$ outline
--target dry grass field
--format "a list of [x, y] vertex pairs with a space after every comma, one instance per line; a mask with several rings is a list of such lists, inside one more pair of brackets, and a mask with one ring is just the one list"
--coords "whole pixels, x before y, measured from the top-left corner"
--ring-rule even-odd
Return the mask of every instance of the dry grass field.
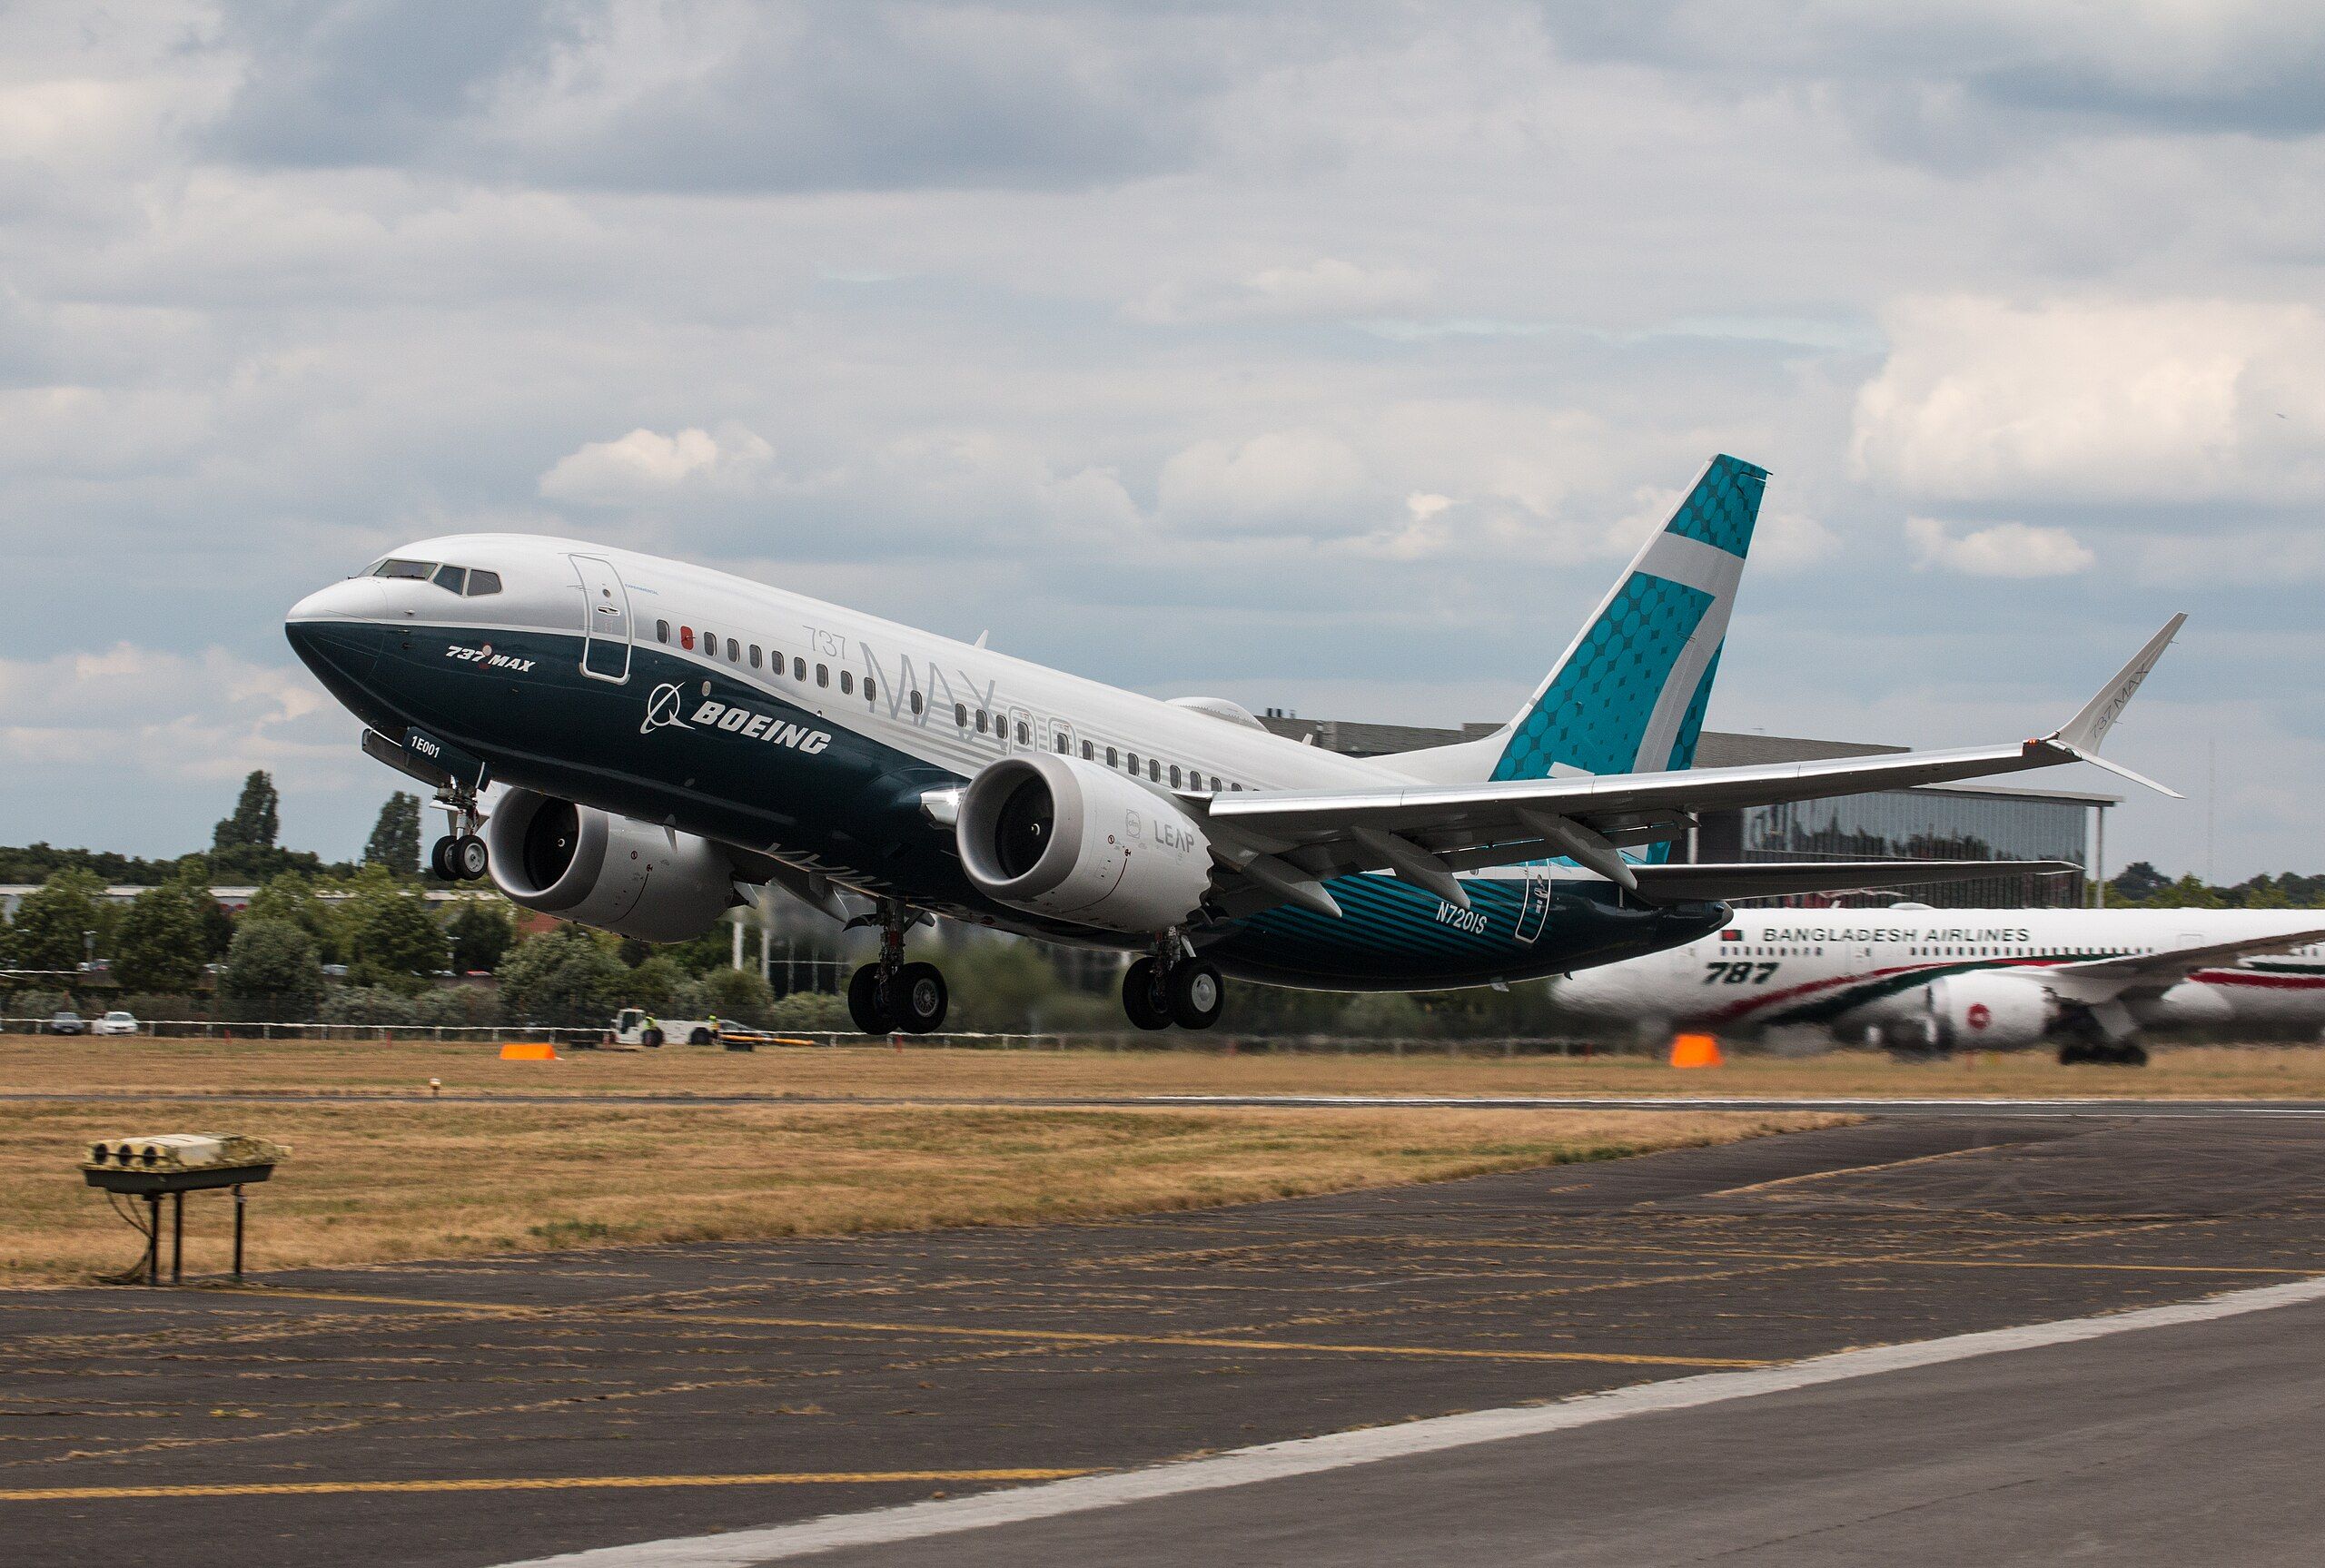
[[[75, 1283], [132, 1265], [143, 1243], [75, 1169], [87, 1142], [107, 1133], [198, 1130], [249, 1131], [292, 1144], [292, 1157], [252, 1198], [254, 1269], [645, 1242], [778, 1237], [964, 1225], [1012, 1225], [1202, 1206], [1602, 1159], [1831, 1123], [1838, 1119], [1806, 1115], [1601, 1112], [1101, 1110], [747, 1106], [492, 1105], [326, 1100], [311, 1104], [191, 1107], [180, 1102], [74, 1101], [0, 1104], [0, 1286]], [[222, 1194], [190, 1198], [188, 1268], [212, 1272], [226, 1266], [230, 1207]]]
[[555, 1063], [501, 1062], [491, 1045], [122, 1039], [94, 1040], [0, 1036], [0, 1092], [255, 1090], [343, 1094], [423, 1091], [432, 1076], [450, 1093], [973, 1097], [1182, 1094], [1452, 1094], [1664, 1095], [2325, 1097], [2325, 1050], [2305, 1047], [2161, 1047], [2147, 1070], [2058, 1066], [2047, 1052], [1989, 1054], [1941, 1063], [1896, 1063], [1875, 1052], [1843, 1051], [1815, 1058], [1735, 1057], [1721, 1070], [1675, 1070], [1646, 1056], [1504, 1057], [1489, 1044], [1395, 1056], [1373, 1053], [1231, 1051], [1217, 1048], [1162, 1050], [976, 1050], [852, 1046], [731, 1053], [687, 1046], [639, 1053], [576, 1052]]

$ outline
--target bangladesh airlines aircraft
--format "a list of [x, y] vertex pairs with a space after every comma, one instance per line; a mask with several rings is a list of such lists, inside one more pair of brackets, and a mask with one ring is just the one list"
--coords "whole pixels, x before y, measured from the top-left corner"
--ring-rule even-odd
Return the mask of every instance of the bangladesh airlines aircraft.
[[1913, 1054], [1969, 1049], [2018, 1049], [2056, 1040], [2062, 1062], [2145, 1063], [2139, 1031], [2152, 1025], [2325, 1026], [2325, 913], [2317, 911], [1943, 910], [1895, 905], [1884, 910], [1760, 910], [1736, 913], [1721, 932], [1650, 956], [1591, 970], [1555, 983], [1553, 997], [1563, 1010], [1662, 1033], [1678, 1026], [1744, 1036], [1806, 1025]]
[[[1280, 738], [1234, 703], [1202, 696], [1158, 701], [772, 587], [669, 559], [559, 538], [494, 533], [420, 540], [302, 600], [288, 615], [289, 641], [320, 680], [367, 725], [366, 751], [434, 786], [455, 827], [435, 851], [440, 873], [491, 879], [519, 904], [649, 941], [685, 940], [774, 885], [849, 923], [877, 924], [883, 955], [852, 977], [852, 1016], [868, 1032], [933, 1031], [947, 1011], [944, 977], [903, 954], [907, 930], [937, 913], [1048, 940], [1131, 951], [1123, 1003], [1137, 1026], [1205, 1028], [1220, 1015], [1223, 976], [1321, 989], [1434, 989], [1538, 978], [1672, 948], [1729, 924], [1729, 898], [1890, 884], [1895, 862], [1786, 866], [1669, 863], [1697, 809], [1810, 799], [2088, 761], [2181, 622], [2176, 616], [2066, 725], [2017, 745], [1755, 767], [1690, 769], [1766, 474], [1722, 456], [1644, 547], [1516, 716], [1488, 738], [1426, 752], [1357, 760]], [[1994, 874], [1991, 862], [1916, 863], [1915, 881]]]

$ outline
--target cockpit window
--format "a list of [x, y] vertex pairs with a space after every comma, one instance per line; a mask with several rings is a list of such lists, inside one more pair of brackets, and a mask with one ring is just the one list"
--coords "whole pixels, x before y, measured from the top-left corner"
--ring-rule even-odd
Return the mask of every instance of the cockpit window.
[[382, 577], [427, 580], [436, 570], [436, 564], [390, 557], [381, 563], [372, 574]]
[[491, 571], [481, 569], [470, 569], [468, 574], [467, 597], [478, 597], [500, 593], [502, 587], [500, 576]]
[[433, 577], [435, 584], [457, 595], [464, 591], [467, 575], [466, 569], [457, 566], [446, 565], [439, 567]]

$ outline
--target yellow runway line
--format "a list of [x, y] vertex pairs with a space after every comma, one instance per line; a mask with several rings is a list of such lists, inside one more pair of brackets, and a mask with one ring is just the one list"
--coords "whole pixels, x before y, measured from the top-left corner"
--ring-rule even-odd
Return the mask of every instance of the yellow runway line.
[[550, 1477], [452, 1478], [414, 1480], [94, 1486], [0, 1489], [0, 1503], [399, 1494], [751, 1486], [1026, 1482], [1066, 1479], [1093, 1473], [1082, 1468], [1023, 1467], [959, 1470]]
[[[865, 1320], [836, 1320], [717, 1314], [668, 1314], [659, 1321], [709, 1326], [759, 1326], [1073, 1345], [1172, 1346], [1376, 1356], [1669, 1366], [1710, 1369], [1755, 1368], [1771, 1364], [1762, 1359], [1675, 1356], [1637, 1353], [1340, 1344], [1213, 1336], [964, 1326]], [[270, 1289], [251, 1294], [298, 1299], [407, 1307], [495, 1316], [537, 1316], [574, 1309], [439, 1301], [429, 1299]], [[618, 1305], [606, 1305], [599, 1311], [610, 1315], [626, 1311]]]
[[1867, 1173], [1893, 1170], [1989, 1151], [1989, 1146], [1974, 1146], [1891, 1161], [1855, 1167], [1809, 1172], [1695, 1195], [1693, 1200], [1732, 1197], [1745, 1194], [1765, 1192], [1800, 1184]]

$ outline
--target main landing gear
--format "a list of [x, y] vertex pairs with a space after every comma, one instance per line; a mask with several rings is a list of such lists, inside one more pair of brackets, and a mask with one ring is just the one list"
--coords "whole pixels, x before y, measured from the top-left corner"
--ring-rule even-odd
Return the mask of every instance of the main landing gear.
[[1155, 955], [1135, 961], [1125, 972], [1123, 989], [1123, 1006], [1130, 1021], [1140, 1030], [1155, 1031], [1174, 1025], [1188, 1030], [1208, 1029], [1216, 1022], [1224, 1006], [1224, 982], [1215, 967], [1192, 956], [1175, 932], [1160, 944]]
[[446, 882], [479, 881], [489, 875], [490, 853], [479, 831], [482, 821], [474, 789], [440, 792], [437, 803], [446, 811], [450, 832], [436, 840], [430, 851], [430, 869], [439, 880]]
[[856, 970], [849, 983], [848, 1002], [852, 1021], [866, 1034], [925, 1034], [940, 1029], [948, 1011], [949, 997], [945, 982], [937, 966], [923, 962], [905, 962], [903, 956], [904, 932], [915, 921], [902, 903], [884, 899], [876, 918], [882, 931], [881, 959]]

